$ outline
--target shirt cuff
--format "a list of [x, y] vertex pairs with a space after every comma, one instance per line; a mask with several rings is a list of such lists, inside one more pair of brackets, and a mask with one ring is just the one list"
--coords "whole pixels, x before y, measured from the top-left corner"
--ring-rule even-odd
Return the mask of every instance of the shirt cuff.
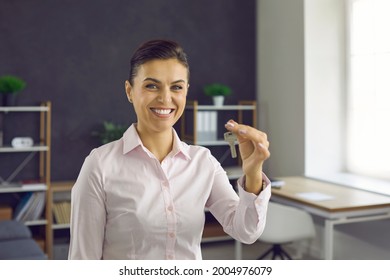
[[250, 205], [254, 205], [254, 201], [256, 203], [261, 203], [261, 201], [267, 201], [270, 199], [271, 193], [271, 182], [267, 176], [263, 173], [262, 174], [262, 179], [265, 184], [265, 186], [262, 190], [258, 195], [245, 191], [245, 176], [240, 177], [237, 181], [238, 190], [239, 196], [242, 201], [249, 206]]
[[[262, 190], [267, 189], [265, 188], [271, 187], [271, 182], [269, 178], [263, 173], [262, 174]], [[238, 186], [245, 191], [245, 175], [242, 175], [237, 181]]]

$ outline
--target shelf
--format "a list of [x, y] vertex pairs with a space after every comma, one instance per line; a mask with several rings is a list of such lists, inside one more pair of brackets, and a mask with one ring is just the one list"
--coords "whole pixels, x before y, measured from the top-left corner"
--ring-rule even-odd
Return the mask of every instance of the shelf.
[[[42, 216], [35, 220], [24, 222], [25, 226], [36, 227], [32, 232], [33, 238], [38, 238], [42, 240], [42, 247], [50, 260], [52, 257], [52, 220], [50, 183], [51, 141], [51, 102], [47, 101], [35, 106], [0, 106], [0, 114], [29, 112], [37, 114], [39, 118], [38, 125], [39, 141], [34, 145], [30, 147], [16, 148], [10, 145], [0, 146], [0, 156], [5, 153], [29, 153], [26, 157], [5, 180], [1, 179], [6, 175], [1, 173], [0, 174], [0, 193], [4, 198], [4, 203], [12, 208], [14, 204], [8, 194], [14, 194], [13, 196], [18, 200], [15, 205], [19, 204], [24, 195], [19, 197], [18, 193], [34, 192], [34, 200], [36, 194], [40, 199], [43, 192], [45, 196], [44, 206]], [[37, 167], [37, 173], [34, 177], [34, 183], [27, 183], [23, 184], [19, 183], [18, 175], [30, 161], [37, 156], [40, 164], [34, 163]], [[25, 119], [29, 118], [27, 113], [23, 118]], [[31, 211], [35, 210], [33, 207], [26, 210]], [[33, 219], [39, 215], [32, 215]], [[16, 157], [15, 162], [19, 160], [19, 157]], [[5, 170], [0, 170], [0, 172], [5, 172]], [[37, 121], [34, 117], [32, 120]], [[29, 125], [29, 122], [24, 125]], [[10, 125], [12, 128], [12, 121]]]
[[6, 112], [4, 113], [13, 112], [45, 112], [49, 111], [49, 107], [45, 106], [17, 106], [11, 107], [0, 107], [0, 112]]
[[24, 222], [25, 225], [30, 226], [35, 226], [46, 225], [48, 223], [47, 220], [35, 220], [33, 221], [28, 221]]
[[0, 153], [15, 152], [35, 152], [48, 151], [49, 149], [49, 147], [48, 146], [40, 145], [34, 145], [36, 146], [21, 148], [15, 148], [11, 146], [4, 146], [0, 147]]
[[[207, 141], [200, 141], [198, 140], [211, 139], [216, 139], [220, 132], [218, 128], [220, 124], [221, 120], [215, 112], [209, 114], [200, 111], [228, 111], [229, 112], [234, 111], [237, 116], [236, 120], [240, 123], [248, 123], [246, 120], [250, 117], [243, 111], [248, 111], [251, 115], [251, 119], [249, 122], [250, 126], [256, 127], [257, 116], [256, 115], [257, 108], [256, 101], [241, 101], [236, 105], [225, 105], [221, 106], [207, 105], [199, 105], [197, 100], [189, 100], [182, 115], [180, 122], [180, 138], [185, 142], [191, 144], [203, 146], [223, 146], [229, 144], [222, 139]], [[219, 128], [223, 128], [222, 124]]]
[[52, 227], [53, 230], [66, 229], [70, 229], [70, 224], [53, 224]]
[[49, 188], [44, 184], [30, 184], [32, 185], [26, 184], [27, 185], [14, 184], [10, 183], [12, 184], [0, 184], [0, 193], [7, 193], [26, 192], [32, 192], [41, 191], [45, 191]]
[[200, 111], [205, 111], [214, 110], [218, 111], [231, 110], [255, 110], [257, 106], [253, 105], [225, 105], [221, 106], [207, 105], [199, 105], [195, 106], [191, 105], [187, 105], [186, 108], [187, 109], [193, 109], [196, 107], [197, 110]]

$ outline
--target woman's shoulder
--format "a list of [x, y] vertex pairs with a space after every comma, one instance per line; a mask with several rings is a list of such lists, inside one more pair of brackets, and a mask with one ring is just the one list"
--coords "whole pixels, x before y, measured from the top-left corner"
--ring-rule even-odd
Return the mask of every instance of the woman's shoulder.
[[89, 157], [93, 157], [106, 158], [110, 157], [110, 155], [116, 155], [119, 153], [121, 154], [123, 150], [123, 140], [121, 137], [120, 139], [104, 144], [96, 148], [95, 148], [90, 152]]
[[211, 154], [209, 149], [207, 147], [193, 144], [189, 144], [185, 142], [182, 141], [182, 144], [185, 149], [187, 149], [187, 150], [190, 155], [193, 154], [197, 154], [202, 153]]
[[188, 153], [191, 159], [197, 159], [198, 161], [209, 162], [215, 165], [217, 160], [216, 159], [212, 154], [209, 148], [208, 148], [204, 146], [189, 144], [184, 143], [186, 146]]

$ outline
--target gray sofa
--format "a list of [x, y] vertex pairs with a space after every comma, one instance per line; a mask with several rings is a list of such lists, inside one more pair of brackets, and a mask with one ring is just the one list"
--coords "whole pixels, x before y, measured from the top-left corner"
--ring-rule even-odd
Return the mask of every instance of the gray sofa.
[[30, 229], [22, 223], [14, 220], [8, 220], [4, 221], [0, 221], [0, 260], [43, 260], [47, 258], [42, 250], [32, 237]]

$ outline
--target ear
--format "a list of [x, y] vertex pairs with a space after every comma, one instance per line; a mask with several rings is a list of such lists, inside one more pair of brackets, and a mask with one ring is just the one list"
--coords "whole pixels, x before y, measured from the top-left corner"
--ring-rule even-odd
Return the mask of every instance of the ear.
[[132, 103], [132, 86], [131, 86], [129, 81], [127, 79], [125, 82], [125, 89], [127, 97], [130, 103]]

